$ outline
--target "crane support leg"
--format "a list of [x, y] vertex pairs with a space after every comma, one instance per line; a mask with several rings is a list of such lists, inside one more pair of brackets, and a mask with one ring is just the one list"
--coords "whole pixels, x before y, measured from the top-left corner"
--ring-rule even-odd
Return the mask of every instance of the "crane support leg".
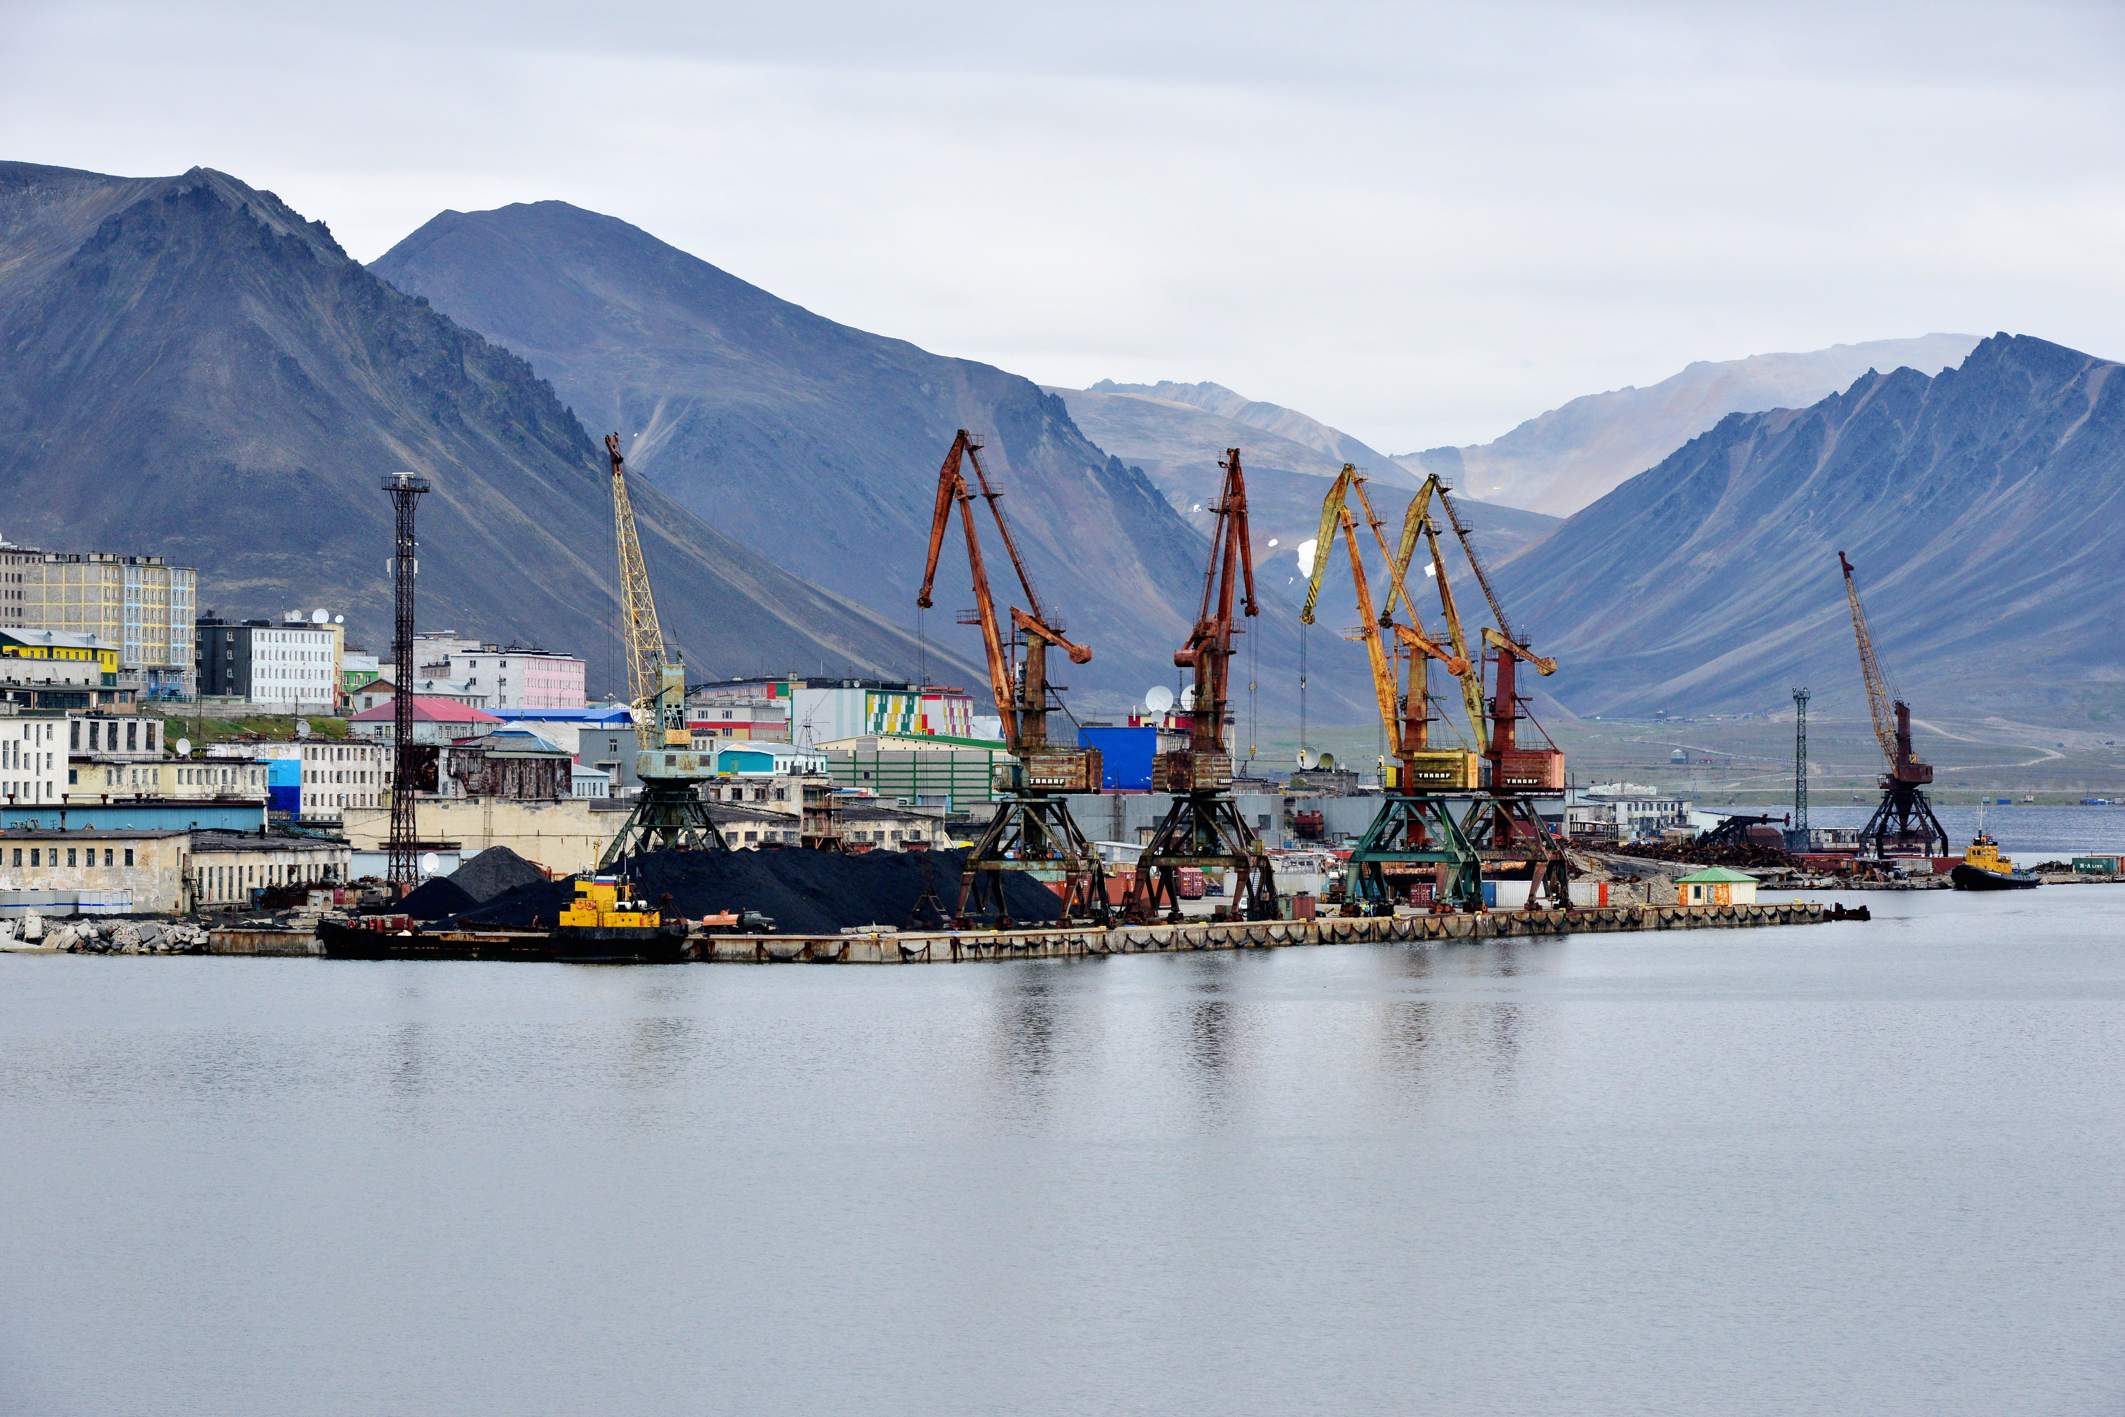
[[1062, 916], [1064, 920], [1091, 920], [1103, 925], [1110, 920], [1104, 872], [1095, 849], [1074, 821], [1064, 800], [1028, 794], [1002, 797], [991, 820], [964, 860], [956, 925], [993, 924], [1005, 928], [1012, 924], [1002, 872], [1031, 872], [1063, 881]]
[[1568, 908], [1570, 867], [1564, 851], [1541, 816], [1533, 798], [1507, 793], [1492, 793], [1475, 799], [1462, 822], [1465, 833], [1487, 860], [1498, 862], [1513, 860], [1525, 862], [1530, 872], [1530, 886], [1524, 909]]
[[1437, 902], [1452, 910], [1471, 912], [1483, 910], [1481, 859], [1451, 811], [1458, 798], [1412, 794], [1387, 797], [1350, 856], [1351, 895], [1363, 915], [1391, 915], [1397, 898], [1405, 895], [1409, 884], [1427, 873], [1438, 882]]
[[627, 819], [600, 859], [599, 872], [623, 871], [635, 856], [666, 850], [723, 851], [729, 849], [690, 780], [646, 779]]
[[1861, 833], [1860, 842], [1877, 859], [1893, 855], [1922, 855], [1941, 858], [1950, 854], [1949, 838], [1931, 807], [1926, 793], [1916, 784], [1888, 778], [1883, 797]]
[[1256, 834], [1246, 827], [1234, 800], [1220, 793], [1177, 794], [1138, 861], [1135, 880], [1128, 899], [1127, 918], [1135, 923], [1150, 923], [1165, 909], [1169, 921], [1181, 919], [1179, 877], [1182, 867], [1231, 872], [1233, 884], [1228, 910], [1235, 919], [1268, 920], [1279, 918], [1280, 910], [1271, 863]]

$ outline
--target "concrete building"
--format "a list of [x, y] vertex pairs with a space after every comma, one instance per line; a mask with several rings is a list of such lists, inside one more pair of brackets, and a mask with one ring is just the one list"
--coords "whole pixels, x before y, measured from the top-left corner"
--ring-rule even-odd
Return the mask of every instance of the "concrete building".
[[749, 802], [718, 802], [708, 804], [708, 813], [728, 846], [735, 850], [753, 849], [763, 846], [798, 846], [801, 838], [801, 812], [794, 807], [780, 808]]
[[0, 878], [16, 890], [73, 892], [98, 898], [99, 907], [116, 913], [175, 914], [190, 910], [191, 832], [183, 830], [119, 830], [12, 827], [0, 830]]
[[482, 645], [475, 649], [455, 651], [434, 662], [422, 661], [418, 666], [419, 674], [459, 684], [482, 696], [489, 708], [584, 708], [586, 663], [578, 657], [527, 647]]
[[9, 711], [12, 705], [0, 705], [0, 800], [11, 806], [53, 806], [63, 801], [68, 767], [66, 719], [54, 714], [27, 715]]
[[111, 645], [92, 636], [26, 627], [0, 627], [0, 699], [25, 707], [47, 709], [81, 709], [131, 703], [139, 693], [122, 682], [118, 652]]
[[1567, 790], [1564, 805], [1566, 835], [1577, 839], [1618, 844], [1660, 840], [1666, 834], [1691, 827], [1693, 807], [1689, 800], [1666, 794], [1649, 785], [1619, 782]]
[[633, 714], [625, 705], [600, 704], [574, 708], [519, 708], [491, 707], [486, 709], [506, 726], [528, 730], [578, 759], [583, 758], [586, 739], [596, 748], [598, 729], [618, 729], [627, 741], [633, 743]]
[[688, 720], [696, 751], [707, 751], [715, 741], [789, 741], [788, 700], [736, 693], [724, 695], [709, 691], [690, 696], [687, 705]]
[[[464, 859], [499, 844], [560, 875], [592, 869], [624, 819], [621, 810], [603, 810], [618, 805], [568, 797], [555, 801], [532, 801], [495, 797], [444, 798], [424, 795], [417, 800], [416, 825], [422, 841], [454, 843]], [[348, 811], [343, 829], [357, 855], [380, 851], [389, 838], [390, 810], [386, 807]]]
[[287, 833], [254, 834], [204, 831], [191, 834], [189, 891], [194, 909], [250, 908], [264, 892], [342, 885], [351, 879], [351, 851], [348, 841]]
[[503, 726], [490, 733], [460, 740], [441, 752], [437, 794], [448, 797], [500, 797], [521, 800], [558, 800], [574, 796], [573, 779], [575, 765], [569, 754], [528, 730]]
[[269, 765], [260, 759], [236, 758], [201, 761], [169, 758], [151, 759], [83, 754], [69, 757], [64, 801], [68, 807], [125, 802], [181, 802], [242, 803], [263, 807], [269, 799]]
[[207, 758], [256, 758], [268, 763], [273, 780], [273, 809], [307, 822], [336, 822], [351, 808], [388, 806], [393, 756], [389, 743], [369, 739], [313, 737], [288, 741], [249, 741], [214, 745], [204, 750]]
[[154, 713], [78, 712], [68, 715], [68, 750], [70, 755], [97, 755], [113, 759], [158, 758], [165, 753], [165, 720]]
[[340, 678], [342, 694], [348, 696], [379, 678], [382, 672], [380, 662], [376, 655], [342, 648], [340, 660]]
[[897, 851], [928, 848], [946, 843], [949, 837], [941, 810], [923, 810], [895, 802], [837, 799], [830, 808], [835, 831], [849, 848]]
[[109, 553], [63, 553], [0, 545], [0, 622], [96, 639], [116, 652], [119, 670], [138, 681], [139, 692], [152, 699], [187, 698], [194, 690], [197, 571], [169, 564], [158, 556], [134, 556]]
[[340, 689], [337, 661], [340, 638], [338, 627], [296, 619], [277, 622], [260, 619], [230, 622], [208, 614], [196, 621], [198, 693], [204, 697], [237, 699], [272, 710], [328, 712], [338, 704]]
[[579, 763], [571, 763], [570, 796], [588, 800], [602, 800], [612, 796], [612, 775], [601, 768], [586, 767]]
[[827, 772], [828, 756], [827, 752], [771, 741], [747, 741], [741, 743], [717, 746], [712, 753], [716, 773], [745, 776], [766, 775], [821, 775]]
[[[461, 682], [427, 677], [416, 680], [414, 691], [416, 697], [444, 699], [482, 709], [488, 708], [486, 695]], [[397, 679], [387, 672], [372, 678], [347, 694], [347, 711], [351, 714], [358, 714], [390, 702], [397, 692]]]

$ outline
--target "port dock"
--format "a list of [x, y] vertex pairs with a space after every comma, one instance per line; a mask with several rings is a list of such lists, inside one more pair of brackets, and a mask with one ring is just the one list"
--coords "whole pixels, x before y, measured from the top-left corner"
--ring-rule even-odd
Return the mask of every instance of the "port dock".
[[1674, 929], [1716, 929], [1815, 924], [1835, 919], [1866, 918], [1816, 900], [1740, 905], [1615, 905], [1598, 907], [1271, 921], [1199, 921], [1109, 928], [1063, 927], [935, 932], [852, 931], [833, 936], [715, 935], [699, 941], [705, 962], [899, 964], [1071, 958], [1348, 944], [1448, 941]]

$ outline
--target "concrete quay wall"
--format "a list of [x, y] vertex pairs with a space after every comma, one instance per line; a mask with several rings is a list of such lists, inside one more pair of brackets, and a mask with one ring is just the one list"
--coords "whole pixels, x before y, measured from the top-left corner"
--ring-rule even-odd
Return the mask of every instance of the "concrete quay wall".
[[811, 937], [719, 935], [701, 940], [701, 960], [730, 963], [843, 963], [884, 964], [1014, 960], [1340, 944], [1499, 938], [1648, 930], [1738, 928], [1820, 923], [1831, 916], [1828, 905], [1814, 901], [1722, 906], [1618, 905], [1585, 908], [1266, 922], [1188, 922], [1166, 925], [910, 933], [877, 933]]

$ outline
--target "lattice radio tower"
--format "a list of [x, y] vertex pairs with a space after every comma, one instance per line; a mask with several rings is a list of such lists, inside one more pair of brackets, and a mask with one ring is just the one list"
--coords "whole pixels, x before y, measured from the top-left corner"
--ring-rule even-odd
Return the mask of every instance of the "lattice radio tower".
[[1792, 697], [1796, 708], [1793, 825], [1805, 845], [1808, 830], [1807, 737], [1807, 707], [1811, 696], [1808, 687], [1797, 687], [1792, 690]]
[[394, 583], [393, 692], [394, 760], [388, 852], [388, 878], [404, 892], [418, 880], [418, 838], [415, 819], [415, 766], [413, 736], [413, 647], [415, 616], [415, 579], [417, 572], [416, 512], [418, 499], [431, 489], [428, 481], [411, 473], [401, 472], [385, 479], [382, 485], [393, 501], [395, 513], [395, 541], [391, 567]]

